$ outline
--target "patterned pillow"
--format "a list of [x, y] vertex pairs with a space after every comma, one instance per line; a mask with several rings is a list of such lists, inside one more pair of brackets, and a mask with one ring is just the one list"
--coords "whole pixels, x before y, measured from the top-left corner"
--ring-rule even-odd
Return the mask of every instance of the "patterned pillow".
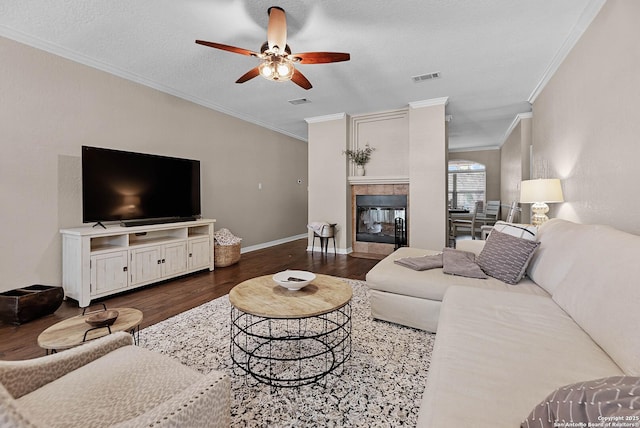
[[502, 221], [497, 221], [492, 229], [504, 233], [517, 237], [534, 241], [536, 240], [537, 228], [536, 226], [529, 224], [510, 223]]
[[636, 427], [640, 426], [640, 377], [616, 376], [576, 383], [558, 388], [535, 407], [526, 420], [521, 423], [521, 428], [549, 428], [574, 426], [623, 427], [621, 426]]
[[511, 235], [494, 230], [489, 236], [484, 247], [478, 256], [476, 262], [486, 274], [509, 284], [515, 284], [520, 281], [524, 274], [527, 266], [534, 252], [540, 243], [526, 239], [515, 237]]

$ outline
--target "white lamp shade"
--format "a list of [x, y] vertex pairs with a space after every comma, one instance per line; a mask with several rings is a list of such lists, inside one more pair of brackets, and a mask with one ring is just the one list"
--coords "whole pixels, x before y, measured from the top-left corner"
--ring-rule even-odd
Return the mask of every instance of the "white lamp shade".
[[564, 201], [560, 179], [537, 179], [533, 180], [526, 180], [521, 182], [520, 203], [532, 203], [543, 202], [547, 203], [562, 202]]

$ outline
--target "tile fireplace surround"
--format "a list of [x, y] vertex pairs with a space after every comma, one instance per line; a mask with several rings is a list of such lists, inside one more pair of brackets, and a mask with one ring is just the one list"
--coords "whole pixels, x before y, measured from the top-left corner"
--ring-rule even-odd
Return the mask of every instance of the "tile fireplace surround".
[[[354, 253], [360, 253], [386, 255], [391, 254], [394, 250], [395, 244], [371, 242], [362, 242], [356, 240], [357, 220], [356, 196], [361, 195], [407, 195], [407, 208], [406, 212], [408, 216], [409, 210], [409, 206], [410, 202], [408, 198], [409, 190], [409, 184], [353, 184], [351, 187], [351, 197], [352, 215], [351, 213], [352, 247]], [[408, 231], [408, 223], [412, 220], [408, 217], [406, 218], [406, 227]]]

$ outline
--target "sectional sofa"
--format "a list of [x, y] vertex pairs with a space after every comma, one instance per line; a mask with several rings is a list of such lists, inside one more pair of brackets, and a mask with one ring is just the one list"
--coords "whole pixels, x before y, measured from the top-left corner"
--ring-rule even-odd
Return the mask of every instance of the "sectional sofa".
[[[476, 279], [445, 275], [442, 269], [415, 271], [394, 263], [397, 259], [432, 254], [436, 252], [403, 247], [389, 256], [370, 271], [366, 278], [371, 292], [372, 314], [377, 318], [437, 332], [428, 378], [418, 418], [418, 427], [528, 427], [585, 426], [588, 421], [603, 427], [610, 417], [624, 417], [631, 427], [640, 425], [640, 237], [600, 225], [584, 225], [556, 219], [543, 224], [534, 238], [539, 244], [528, 264], [527, 277], [512, 285], [494, 278]], [[475, 242], [461, 248], [474, 250], [480, 257], [492, 240], [493, 231], [486, 242]]]

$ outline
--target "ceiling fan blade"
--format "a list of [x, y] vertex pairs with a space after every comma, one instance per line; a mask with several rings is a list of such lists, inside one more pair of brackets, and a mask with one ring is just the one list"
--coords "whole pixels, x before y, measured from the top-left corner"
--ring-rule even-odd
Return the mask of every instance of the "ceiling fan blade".
[[312, 85], [306, 77], [297, 69], [296, 68], [291, 79], [293, 82], [304, 89], [308, 90], [312, 88]]
[[258, 76], [260, 74], [259, 67], [257, 66], [250, 70], [242, 76], [235, 82], [237, 83], [243, 83]]
[[269, 19], [267, 31], [267, 38], [269, 49], [275, 52], [275, 48], [277, 47], [279, 53], [284, 53], [285, 51], [287, 34], [286, 19], [285, 11], [281, 8], [275, 6], [268, 9]]
[[200, 40], [194, 41], [198, 44], [210, 47], [227, 51], [244, 55], [257, 57], [259, 54], [255, 52], [246, 49], [228, 45]]
[[300, 53], [292, 54], [293, 60], [300, 63], [305, 64], [316, 64], [337, 62], [348, 61], [350, 60], [350, 53], [323, 52], [307, 52], [305, 53]]

